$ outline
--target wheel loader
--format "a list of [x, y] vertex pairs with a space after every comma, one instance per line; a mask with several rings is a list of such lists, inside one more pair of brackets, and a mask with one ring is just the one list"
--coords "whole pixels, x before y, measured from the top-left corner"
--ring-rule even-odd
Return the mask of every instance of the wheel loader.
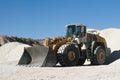
[[23, 54], [20, 59], [18, 63], [18, 65], [25, 65], [36, 66], [49, 67], [56, 66], [57, 62], [58, 63], [62, 66], [76, 66], [83, 65], [85, 62], [85, 60], [90, 61], [92, 65], [101, 65], [105, 64], [106, 58], [106, 57], [110, 55], [111, 51], [107, 46], [106, 40], [98, 34], [93, 33], [93, 31], [89, 32], [87, 32], [86, 27], [85, 25], [79, 24], [71, 24], [66, 26], [66, 36], [64, 37], [58, 37], [51, 39], [52, 38], [47, 38], [45, 41], [43, 46], [39, 46], [25, 47]]

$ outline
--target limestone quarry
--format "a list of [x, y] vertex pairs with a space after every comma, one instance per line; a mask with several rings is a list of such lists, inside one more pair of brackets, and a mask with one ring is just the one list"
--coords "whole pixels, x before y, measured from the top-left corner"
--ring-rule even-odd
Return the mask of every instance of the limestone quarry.
[[63, 67], [59, 66], [53, 67], [31, 67], [21, 66], [17, 65], [18, 62], [23, 52], [24, 48], [25, 47], [29, 47], [32, 45], [42, 45], [43, 43], [43, 39], [42, 41], [38, 40], [29, 39], [13, 37], [3, 36], [0, 37], [0, 58], [0, 80], [119, 80], [120, 76], [120, 55], [120, 39], [118, 35], [120, 34], [120, 29], [112, 28], [108, 28], [110, 29], [98, 30], [96, 31], [99, 32], [101, 36], [105, 38], [107, 42], [108, 46], [109, 47], [110, 47], [112, 52], [110, 56], [108, 57], [105, 65], [101, 65], [97, 66], [95, 65], [93, 66], [89, 64], [91, 63], [86, 62], [83, 66], [69, 67]]

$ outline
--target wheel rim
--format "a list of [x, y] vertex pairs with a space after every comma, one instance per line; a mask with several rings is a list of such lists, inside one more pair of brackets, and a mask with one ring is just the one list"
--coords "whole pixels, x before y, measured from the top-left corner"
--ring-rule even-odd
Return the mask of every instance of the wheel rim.
[[74, 61], [75, 57], [75, 52], [73, 51], [69, 51], [68, 54], [68, 58], [70, 61]]
[[102, 64], [105, 62], [105, 56], [103, 52], [100, 52], [98, 56], [99, 63]]

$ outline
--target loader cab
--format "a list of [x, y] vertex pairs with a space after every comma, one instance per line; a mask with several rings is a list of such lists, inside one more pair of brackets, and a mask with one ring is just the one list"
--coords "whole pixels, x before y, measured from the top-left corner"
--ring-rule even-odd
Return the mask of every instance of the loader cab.
[[83, 38], [86, 34], [86, 26], [84, 25], [67, 25], [66, 36], [66, 37], [70, 37]]

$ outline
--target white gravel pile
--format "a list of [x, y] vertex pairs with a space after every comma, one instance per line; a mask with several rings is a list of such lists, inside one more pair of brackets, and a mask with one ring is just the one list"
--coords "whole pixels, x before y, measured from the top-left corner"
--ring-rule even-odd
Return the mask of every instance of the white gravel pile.
[[110, 47], [112, 51], [119, 50], [120, 50], [120, 36], [119, 38], [120, 33], [120, 29], [112, 28], [108, 29], [107, 29], [100, 31], [100, 35], [104, 37], [106, 39], [108, 46], [109, 47]]
[[10, 42], [12, 43], [8, 43], [0, 47], [0, 63], [13, 62], [16, 64], [20, 58], [24, 50], [24, 47], [29, 47], [29, 45], [24, 44], [16, 42]]

